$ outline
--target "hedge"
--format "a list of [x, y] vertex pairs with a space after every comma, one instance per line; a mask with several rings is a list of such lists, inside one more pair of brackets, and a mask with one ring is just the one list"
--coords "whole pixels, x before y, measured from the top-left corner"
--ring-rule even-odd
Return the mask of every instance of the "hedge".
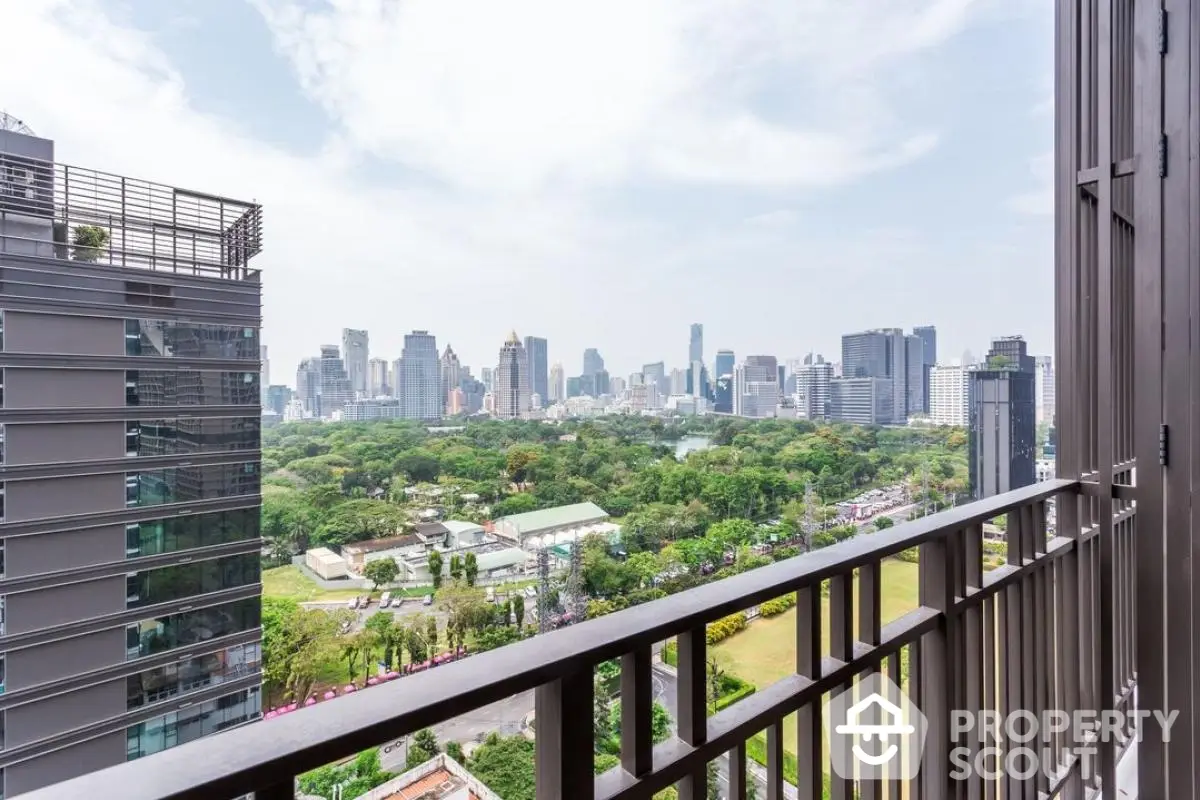
[[759, 607], [760, 614], [765, 617], [772, 617], [783, 613], [796, 605], [796, 597], [795, 593], [790, 593], [761, 603]]
[[674, 667], [678, 667], [677, 645], [675, 640], [671, 640], [665, 644], [662, 650], [662, 659], [664, 663]]
[[737, 679], [741, 686], [733, 691], [718, 698], [713, 709], [714, 712], [720, 711], [737, 702], [755, 693], [756, 688], [753, 684]]
[[737, 612], [709, 624], [706, 629], [706, 642], [710, 645], [716, 644], [745, 629], [747, 625], [747, 619], [744, 612]]

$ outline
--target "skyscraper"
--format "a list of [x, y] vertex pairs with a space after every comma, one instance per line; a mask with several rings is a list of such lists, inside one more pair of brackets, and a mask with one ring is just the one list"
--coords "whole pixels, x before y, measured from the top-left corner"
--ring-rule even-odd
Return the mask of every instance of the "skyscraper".
[[831, 385], [833, 378], [833, 367], [819, 357], [815, 364], [811, 358], [805, 359], [796, 372], [796, 406], [801, 417], [818, 421], [828, 419], [831, 415]]
[[270, 364], [268, 354], [268, 348], [265, 344], [260, 347], [260, 360], [261, 364], [260, 371], [260, 382], [262, 402], [263, 407], [267, 407], [267, 390], [270, 384]]
[[643, 374], [645, 383], [658, 385], [660, 396], [665, 397], [672, 393], [672, 388], [671, 381], [666, 371], [664, 361], [643, 365]]
[[936, 326], [915, 326], [912, 333], [921, 339], [923, 344], [922, 351], [924, 400], [923, 413], [929, 414], [931, 410], [930, 383], [931, 378], [930, 374], [932, 369], [938, 363], [937, 340]]
[[714, 364], [715, 370], [714, 377], [719, 380], [722, 377], [728, 375], [732, 377], [736, 361], [734, 352], [727, 349], [717, 350]]
[[350, 390], [356, 396], [367, 396], [369, 388], [369, 373], [368, 369], [369, 357], [368, 331], [345, 328], [342, 335], [342, 357], [350, 384]]
[[320, 388], [321, 398], [320, 407], [322, 417], [331, 417], [336, 411], [341, 411], [346, 403], [355, 398], [337, 345], [322, 345], [319, 362], [321, 381]]
[[549, 369], [548, 384], [548, 389], [549, 393], [548, 398], [549, 403], [559, 403], [566, 399], [565, 378], [565, 372], [562, 364], [557, 362]]
[[688, 360], [690, 364], [697, 362], [703, 362], [703, 325], [699, 323], [693, 323], [690, 328], [689, 351], [689, 355]]
[[298, 366], [296, 378], [296, 396], [306, 414], [316, 417], [321, 417], [320, 399], [321, 395], [321, 373], [320, 358], [304, 358]]
[[482, 367], [480, 370], [480, 380], [484, 387], [486, 393], [492, 393], [494, 388], [494, 368], [486, 367]]
[[[895, 423], [906, 421], [909, 408], [909, 397], [908, 386], [910, 377], [918, 378], [924, 371], [910, 372], [908, 365], [910, 349], [903, 330], [896, 328], [887, 328], [842, 335], [842, 377], [847, 379], [871, 377], [891, 379], [893, 398], [891, 405]], [[878, 385], [871, 390], [878, 393]]]
[[930, 371], [930, 420], [933, 424], [966, 427], [970, 419], [970, 368], [956, 365], [937, 365]]
[[441, 388], [441, 372], [435, 337], [424, 330], [415, 330], [405, 336], [401, 358], [397, 361], [396, 384], [401, 416], [408, 419], [435, 420], [441, 419], [444, 406]]
[[530, 408], [530, 396], [529, 367], [525, 349], [514, 330], [500, 351], [498, 368], [494, 378], [493, 394], [495, 406], [495, 417], [502, 419], [516, 419], [522, 417]]
[[970, 417], [969, 464], [971, 488], [976, 500], [1033, 484], [1036, 479], [1036, 403], [1034, 359], [1026, 353], [1025, 342], [1019, 337], [1006, 337], [994, 341], [984, 366], [970, 373]]
[[[0, 482], [0, 655], [3, 743], [0, 790], [9, 798], [260, 718], [260, 623], [261, 275], [249, 262], [261, 251], [261, 206], [54, 163], [54, 142], [8, 129], [0, 134], [0, 305], [3, 310], [3, 461], [7, 473]], [[84, 226], [99, 226], [107, 236], [101, 252], [60, 244]]]
[[385, 359], [379, 358], [371, 358], [368, 364], [369, 380], [369, 395], [373, 397], [390, 396], [393, 391], [389, 365]]
[[440, 381], [443, 407], [450, 408], [450, 394], [459, 387], [463, 376], [463, 369], [458, 356], [448, 343], [440, 359]]
[[1052, 356], [1041, 356], [1036, 358], [1036, 387], [1037, 423], [1048, 422], [1053, 424], [1055, 420], [1056, 390], [1055, 385], [1055, 373]]
[[549, 396], [548, 358], [548, 344], [545, 338], [526, 336], [524, 342], [527, 357], [529, 361], [529, 368], [531, 388], [531, 393], [539, 396], [541, 405], [547, 405]]
[[586, 375], [594, 375], [604, 370], [605, 366], [604, 361], [596, 348], [589, 348], [584, 351], [583, 360], [583, 369], [581, 374]]

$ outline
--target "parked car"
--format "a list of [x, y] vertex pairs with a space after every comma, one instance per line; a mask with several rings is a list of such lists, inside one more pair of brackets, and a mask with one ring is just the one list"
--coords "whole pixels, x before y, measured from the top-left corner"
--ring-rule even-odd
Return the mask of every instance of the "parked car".
[[432, 605], [433, 601], [433, 594], [426, 594], [423, 599], [423, 605], [428, 606]]
[[359, 600], [359, 608], [364, 609], [368, 608], [370, 604], [371, 600], [369, 595], [363, 595]]
[[380, 599], [380, 608], [385, 608], [389, 606], [390, 602], [392, 596], [390, 592], [384, 592]]
[[358, 609], [359, 605], [359, 599], [357, 596], [350, 599], [347, 604], [347, 607], [351, 609]]

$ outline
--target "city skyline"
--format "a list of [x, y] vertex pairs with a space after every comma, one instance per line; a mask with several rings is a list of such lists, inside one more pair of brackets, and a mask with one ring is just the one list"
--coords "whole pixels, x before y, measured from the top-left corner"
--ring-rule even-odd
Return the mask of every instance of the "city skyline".
[[[385, 15], [373, 4], [294, 4], [288, 0], [168, 4], [138, 0], [76, 14], [64, 3], [10, 3], [4, 21], [13, 34], [0, 61], [0, 92], [6, 109], [81, 162], [207, 191], [254, 198], [269, 209], [262, 333], [274, 364], [292, 367], [347, 327], [371, 330], [371, 350], [396, 358], [407, 330], [440, 328], [437, 314], [448, 298], [464, 308], [523, 309], [519, 319], [466, 314], [451, 339], [465, 364], [488, 364], [510, 326], [550, 338], [555, 359], [571, 365], [596, 333], [578, 322], [590, 311], [636, 313], [636, 327], [609, 326], [602, 349], [613, 374], [628, 374], [647, 358], [680, 364], [688, 324], [703, 321], [707, 350], [835, 353], [839, 334], [884, 320], [906, 329], [934, 318], [944, 327], [943, 351], [979, 350], [996, 331], [1023, 330], [1034, 353], [1052, 351], [1052, 194], [1049, 190], [1052, 11], [1043, 3], [907, 3], [883, 8], [868, 0], [823, 4], [818, 21], [791, 12], [783, 0], [764, 8], [704, 3], [563, 10], [531, 3], [473, 11], [455, 4]], [[765, 291], [771, 305], [731, 303], [749, 284]], [[481, 60], [505, 65], [499, 87], [470, 66]], [[634, 36], [638, 57], [613, 63], [611, 46]], [[978, 141], [1005, 130], [988, 159], [978, 159]], [[424, 47], [443, 54], [445, 70], [427, 70]], [[991, 187], [992, 204], [980, 209], [976, 187]], [[874, 30], [922, 32], [881, 41]], [[79, 75], [96, 78], [81, 103]], [[813, 23], [834, 35], [812, 37]], [[559, 37], [535, 35], [550, 24]], [[564, 124], [586, 114], [589, 126]]]

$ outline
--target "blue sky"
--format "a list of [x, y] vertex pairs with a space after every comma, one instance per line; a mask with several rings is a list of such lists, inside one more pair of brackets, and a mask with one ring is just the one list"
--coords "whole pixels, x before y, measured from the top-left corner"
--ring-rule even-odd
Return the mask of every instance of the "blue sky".
[[428, 328], [475, 369], [491, 364], [509, 329], [550, 339], [550, 359], [577, 373], [585, 346], [598, 347], [615, 375], [656, 360], [683, 367], [690, 322], [704, 322], [708, 359], [720, 348], [790, 358], [815, 350], [836, 359], [840, 333], [870, 327], [937, 324], [943, 361], [983, 350], [994, 335], [1022, 333], [1039, 354], [1052, 348], [1052, 4], [1035, 0], [636, 0], [40, 0], [5, 6], [6, 47], [0, 50], [0, 106], [58, 144], [58, 160], [258, 201], [266, 212], [264, 341], [270, 346], [272, 381], [292, 383], [296, 363], [353, 326], [370, 330], [372, 356], [397, 358], [405, 331]]

